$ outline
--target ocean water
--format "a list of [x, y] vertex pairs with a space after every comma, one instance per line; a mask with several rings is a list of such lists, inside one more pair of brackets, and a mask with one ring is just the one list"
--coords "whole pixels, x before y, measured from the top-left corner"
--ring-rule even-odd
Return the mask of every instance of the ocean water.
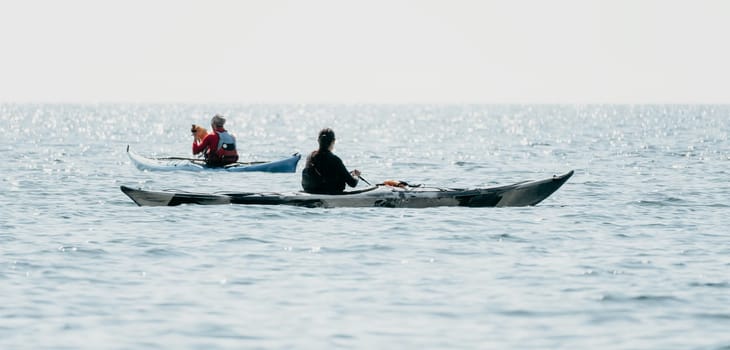
[[[730, 349], [730, 106], [602, 105], [598, 106], [466, 105], [5, 105], [0, 105], [0, 120], [5, 131], [0, 147], [0, 349], [375, 349]], [[391, 178], [436, 186], [469, 187], [505, 184], [576, 170], [572, 179], [543, 203], [527, 208], [332, 209], [250, 206], [138, 207], [119, 190], [119, 186], [198, 191], [289, 191], [299, 189], [299, 174], [233, 173], [161, 173], [137, 171], [125, 156], [126, 145], [142, 154], [164, 156], [190, 154], [190, 123], [206, 124], [215, 112], [228, 116], [227, 128], [238, 136], [241, 159], [270, 160], [315, 149], [318, 129], [331, 126], [338, 135], [335, 153], [372, 183]]]

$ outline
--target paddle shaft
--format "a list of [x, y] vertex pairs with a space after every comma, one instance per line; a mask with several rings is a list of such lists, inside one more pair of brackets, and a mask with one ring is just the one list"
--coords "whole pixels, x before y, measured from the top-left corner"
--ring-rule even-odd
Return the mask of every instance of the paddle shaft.
[[359, 177], [358, 175], [359, 179], [360, 179], [364, 181], [367, 185], [372, 186], [372, 184], [360, 175]]
[[[153, 159], [160, 160], [184, 160], [196, 162], [201, 162], [205, 160], [203, 159], [197, 158], [175, 157], [161, 157], [159, 158], [155, 158]], [[247, 165], [251, 165], [267, 163], [269, 163], [265, 161], [253, 161], [249, 162], [240, 162], [230, 163], [232, 164]]]

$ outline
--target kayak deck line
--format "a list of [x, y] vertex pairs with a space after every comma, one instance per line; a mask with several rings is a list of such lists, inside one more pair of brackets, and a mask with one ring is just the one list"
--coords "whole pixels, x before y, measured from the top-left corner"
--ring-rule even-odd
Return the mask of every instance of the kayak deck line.
[[212, 205], [232, 204], [251, 205], [287, 205], [309, 207], [385, 207], [422, 208], [442, 206], [487, 207], [504, 207], [533, 206], [543, 201], [556, 191], [575, 173], [572, 169], [567, 173], [540, 180], [523, 181], [508, 185], [469, 189], [438, 188], [420, 187], [405, 188], [380, 185], [336, 195], [312, 194], [301, 192], [285, 192], [281, 193], [271, 192], [230, 192], [200, 193], [174, 190], [154, 191], [121, 186], [120, 190], [132, 199], [138, 206], [175, 206], [185, 204]]

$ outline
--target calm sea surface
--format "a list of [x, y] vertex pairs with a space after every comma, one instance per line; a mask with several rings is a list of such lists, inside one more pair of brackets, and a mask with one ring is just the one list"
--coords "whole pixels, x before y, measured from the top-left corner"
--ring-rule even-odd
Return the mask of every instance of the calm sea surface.
[[[0, 148], [0, 349], [378, 349], [730, 349], [730, 106], [512, 106], [124, 105], [0, 105], [3, 132]], [[573, 169], [577, 172], [567, 184], [540, 205], [526, 208], [337, 209], [249, 206], [138, 207], [119, 190], [119, 186], [197, 191], [298, 191], [300, 174], [138, 172], [125, 156], [126, 145], [143, 155], [186, 156], [190, 151], [192, 123], [207, 125], [215, 112], [228, 116], [227, 128], [237, 135], [242, 160], [272, 160], [315, 149], [318, 129], [331, 126], [337, 134], [336, 154], [371, 182], [393, 179], [436, 186], [463, 187], [488, 186], [547, 177]]]

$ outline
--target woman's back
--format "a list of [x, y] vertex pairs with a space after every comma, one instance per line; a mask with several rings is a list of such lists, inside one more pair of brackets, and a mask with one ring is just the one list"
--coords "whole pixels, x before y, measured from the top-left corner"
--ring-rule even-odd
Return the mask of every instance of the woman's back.
[[305, 192], [323, 194], [338, 194], [343, 192], [346, 184], [354, 187], [357, 183], [356, 179], [352, 178], [339, 157], [327, 150], [319, 150], [311, 153], [307, 159], [302, 175], [302, 185]]

